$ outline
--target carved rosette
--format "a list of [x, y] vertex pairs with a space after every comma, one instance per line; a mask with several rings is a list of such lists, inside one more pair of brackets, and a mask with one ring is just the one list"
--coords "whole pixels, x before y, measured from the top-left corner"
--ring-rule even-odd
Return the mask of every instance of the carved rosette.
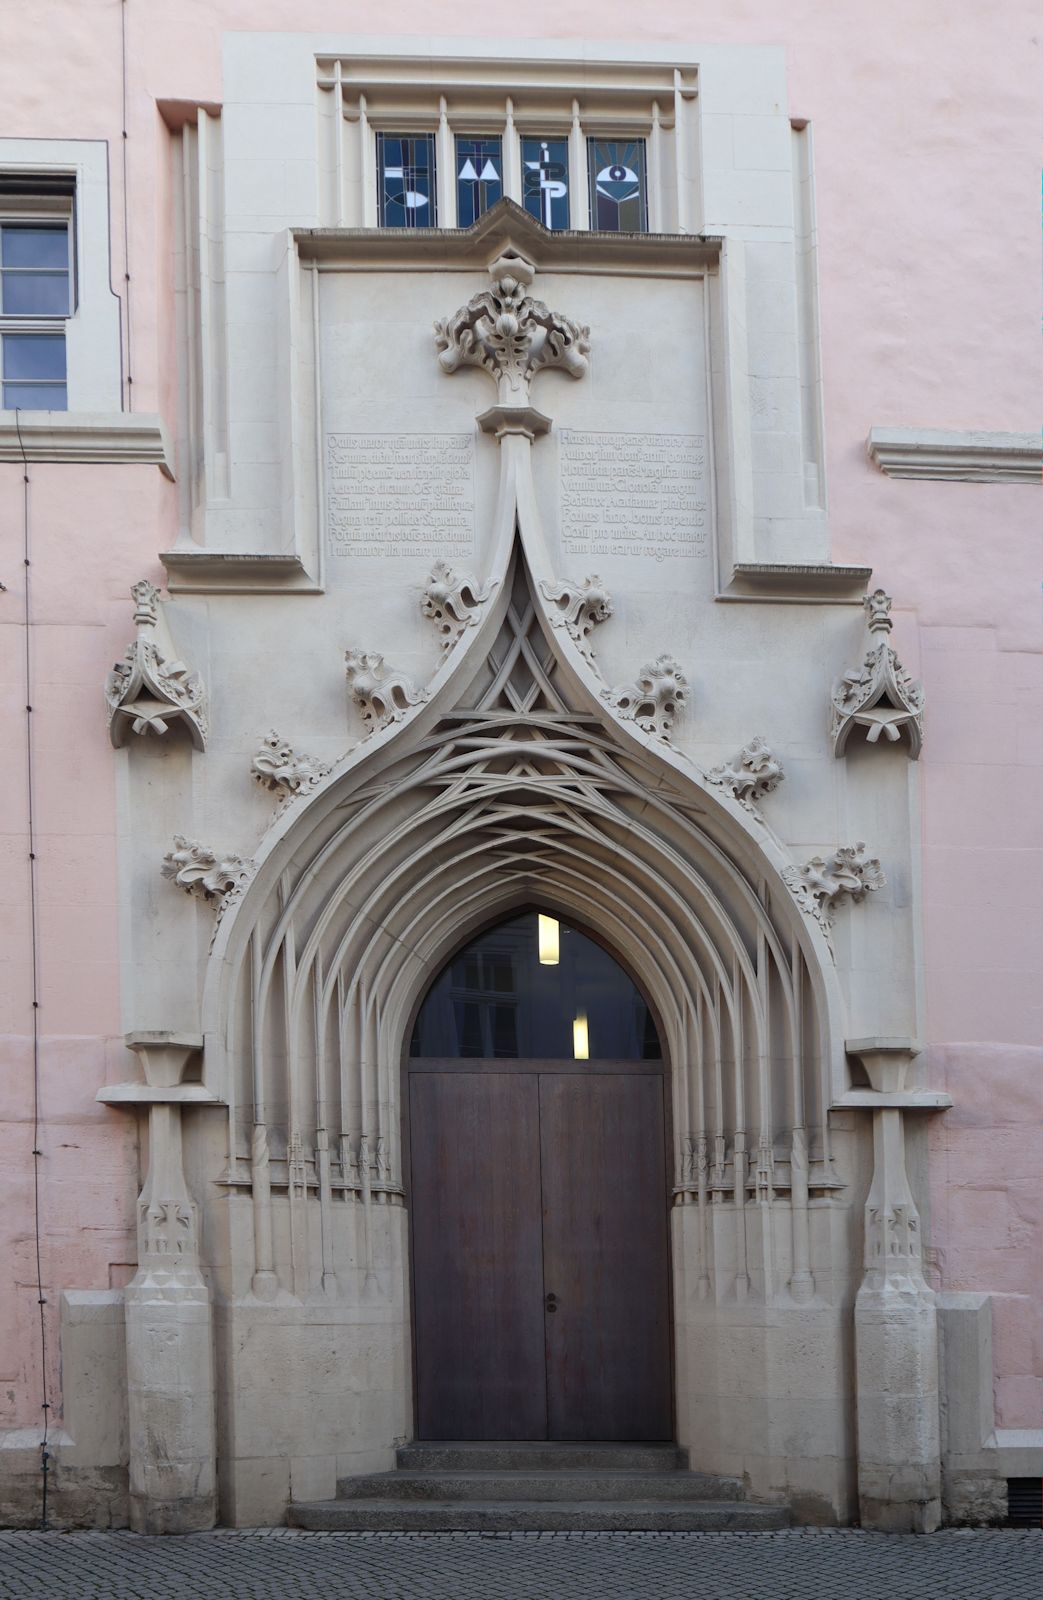
[[541, 593], [551, 604], [550, 619], [553, 626], [565, 629], [588, 662], [597, 670], [591, 636], [595, 627], [613, 615], [612, 600], [599, 575], [593, 574], [578, 582], [566, 579], [559, 582], [541, 581]]
[[642, 668], [635, 682], [602, 692], [603, 696], [622, 719], [634, 721], [642, 730], [669, 742], [677, 713], [687, 703], [687, 680], [684, 673], [672, 656], [664, 654]]
[[157, 587], [144, 579], [131, 587], [137, 637], [107, 676], [104, 692], [108, 708], [110, 738], [115, 748], [124, 745], [129, 735], [165, 734], [171, 725], [183, 724], [196, 748], [204, 750], [208, 729], [207, 696], [199, 674], [175, 657], [162, 615]]
[[864, 599], [871, 645], [861, 664], [847, 670], [834, 685], [831, 700], [831, 735], [835, 757], [843, 757], [852, 729], [865, 728], [867, 744], [898, 743], [904, 736], [911, 759], [917, 759], [922, 745], [924, 697], [922, 685], [912, 679], [902, 666], [888, 639], [892, 626], [890, 597], [880, 588]]
[[852, 847], [839, 847], [827, 857], [816, 856], [801, 867], [792, 866], [784, 869], [783, 876], [803, 911], [817, 922], [827, 934], [833, 925], [835, 909], [845, 897], [857, 904], [869, 894], [885, 886], [886, 879], [878, 859], [865, 857], [865, 844], [860, 842]]
[[233, 853], [218, 854], [209, 847], [176, 834], [173, 848], [163, 857], [162, 876], [186, 892], [217, 908], [219, 920], [230, 903], [240, 895], [256, 870], [256, 862]]
[[776, 789], [785, 776], [781, 763], [763, 737], [757, 735], [734, 757], [708, 771], [705, 776], [708, 782], [727, 790], [749, 811], [756, 812], [758, 801], [765, 795]]
[[443, 559], [435, 562], [428, 577], [421, 601], [422, 614], [436, 623], [441, 639], [442, 650], [447, 652], [453, 648], [467, 628], [477, 623], [481, 607], [491, 594], [491, 585], [482, 585], [470, 573], [459, 575]]
[[448, 318], [434, 323], [439, 365], [448, 374], [467, 364], [477, 366], [488, 373], [496, 383], [499, 404], [520, 409], [529, 406], [531, 380], [541, 368], [559, 368], [575, 378], [582, 377], [588, 369], [589, 329], [554, 311], [527, 293], [535, 275], [535, 266], [520, 255], [507, 251], [488, 267], [493, 285], [477, 294]]
[[332, 770], [330, 765], [298, 752], [273, 729], [266, 737], [252, 759], [251, 770], [254, 778], [260, 786], [278, 795], [282, 803], [313, 790]]
[[427, 700], [427, 691], [416, 687], [404, 673], [386, 666], [382, 655], [353, 649], [345, 653], [345, 668], [353, 699], [363, 719], [367, 735], [402, 719], [409, 709]]

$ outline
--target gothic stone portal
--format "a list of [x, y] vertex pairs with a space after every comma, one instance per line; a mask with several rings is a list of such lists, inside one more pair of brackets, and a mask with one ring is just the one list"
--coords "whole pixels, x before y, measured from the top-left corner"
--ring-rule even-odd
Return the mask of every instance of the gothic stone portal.
[[664, 1069], [659, 1041], [645, 1000], [612, 958], [581, 932], [531, 911], [483, 934], [451, 960], [432, 987], [418, 1017], [407, 1065], [418, 1437], [430, 1439], [660, 1440], [673, 1436], [670, 1358]]

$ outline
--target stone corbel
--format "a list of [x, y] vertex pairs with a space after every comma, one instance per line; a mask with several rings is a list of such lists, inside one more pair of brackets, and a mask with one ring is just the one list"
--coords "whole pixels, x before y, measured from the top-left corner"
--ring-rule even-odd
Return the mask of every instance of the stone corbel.
[[273, 729], [264, 739], [252, 759], [251, 770], [254, 779], [260, 786], [277, 795], [283, 803], [315, 788], [332, 770], [330, 766], [298, 752]]
[[910, 758], [917, 759], [922, 746], [924, 695], [923, 687], [905, 671], [888, 640], [893, 624], [890, 616], [892, 600], [881, 588], [864, 599], [869, 635], [869, 648], [861, 664], [846, 671], [833, 687], [831, 702], [831, 735], [835, 757], [844, 756], [853, 728], [865, 728], [867, 744], [906, 742]]
[[[937, 1096], [941, 1104], [929, 1104], [908, 1085], [911, 1065], [920, 1047], [908, 1039], [869, 1038], [845, 1041], [847, 1053], [861, 1062], [871, 1089], [856, 1092], [873, 1115], [874, 1172], [865, 1208], [864, 1276], [855, 1303], [858, 1470], [861, 1526], [882, 1531], [932, 1532], [941, 1521], [940, 1427], [936, 1298], [924, 1278], [920, 1219], [907, 1176], [904, 1119], [910, 1112], [945, 1108], [948, 1096]], [[840, 1103], [846, 1107], [856, 1102], [844, 1095]]]
[[540, 585], [542, 594], [550, 603], [550, 621], [554, 627], [565, 629], [589, 664], [597, 671], [592, 635], [595, 628], [613, 615], [613, 607], [609, 592], [599, 576], [594, 573], [579, 582], [567, 579], [556, 583], [544, 579]]
[[480, 584], [470, 573], [459, 574], [442, 559], [434, 563], [427, 580], [421, 601], [422, 614], [436, 624], [444, 653], [450, 651], [468, 627], [475, 625], [481, 613], [481, 607], [491, 594], [492, 586]]
[[645, 732], [669, 742], [677, 713], [687, 703], [687, 678], [673, 657], [665, 654], [643, 666], [635, 682], [601, 692], [603, 696], [621, 719], [633, 721]]
[[204, 750], [208, 729], [207, 697], [200, 675], [177, 658], [155, 586], [144, 579], [131, 587], [137, 637], [109, 674], [105, 686], [111, 743], [117, 747], [124, 745], [130, 735], [165, 734], [171, 726], [183, 725], [196, 749]]
[[781, 762], [763, 737], [757, 735], [731, 759], [709, 770], [706, 774], [707, 781], [726, 790], [748, 810], [756, 814], [758, 801], [765, 795], [776, 789], [785, 777]]
[[256, 870], [256, 862], [231, 852], [217, 853], [210, 847], [176, 834], [172, 849], [165, 854], [161, 869], [163, 877], [188, 893], [217, 908], [218, 923], [231, 902], [240, 896]]
[[345, 670], [353, 700], [364, 722], [367, 735], [402, 719], [412, 707], [424, 702], [428, 697], [426, 689], [417, 688], [404, 673], [386, 665], [382, 654], [350, 649], [345, 654]]
[[117, 1104], [148, 1105], [148, 1168], [137, 1205], [138, 1269], [125, 1291], [128, 1385], [130, 1517], [132, 1529], [142, 1533], [190, 1532], [212, 1527], [216, 1519], [216, 1443], [210, 1296], [200, 1266], [198, 1209], [186, 1183], [183, 1165], [181, 1107], [176, 1096], [185, 1085], [186, 1070], [203, 1046], [201, 1036], [149, 1031], [126, 1035], [126, 1043], [142, 1062], [146, 1080], [139, 1100], [115, 1099], [104, 1089], [98, 1097]]
[[783, 877], [804, 913], [817, 922], [828, 937], [833, 926], [835, 909], [846, 897], [856, 904], [864, 900], [867, 894], [885, 886], [886, 880], [879, 859], [866, 857], [864, 842], [858, 842], [852, 847], [838, 847], [826, 857], [816, 856], [800, 867], [791, 866], [784, 869]]
[[588, 371], [589, 329], [548, 307], [528, 294], [536, 270], [532, 262], [509, 248], [489, 266], [491, 286], [480, 292], [448, 318], [434, 324], [440, 368], [450, 374], [469, 364], [485, 370], [497, 385], [497, 404], [479, 419], [482, 428], [501, 437], [505, 432], [522, 431], [531, 439], [549, 428], [549, 421], [531, 406], [530, 389], [534, 375], [543, 368], [557, 368], [578, 379]]

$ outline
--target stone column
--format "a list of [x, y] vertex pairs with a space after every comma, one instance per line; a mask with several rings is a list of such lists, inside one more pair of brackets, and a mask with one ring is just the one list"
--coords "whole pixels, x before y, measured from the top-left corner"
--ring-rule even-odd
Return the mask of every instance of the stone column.
[[216, 1519], [216, 1444], [210, 1295], [200, 1270], [197, 1208], [186, 1186], [182, 1157], [181, 1101], [202, 1096], [184, 1093], [200, 1086], [181, 1084], [184, 1067], [203, 1041], [173, 1034], [128, 1035], [127, 1044], [141, 1054], [148, 1082], [138, 1103], [149, 1105], [149, 1154], [147, 1175], [138, 1202], [138, 1270], [125, 1292], [127, 1350], [131, 1527], [141, 1533], [189, 1532], [212, 1528]]
[[904, 1117], [914, 1110], [941, 1110], [947, 1098], [905, 1089], [906, 1072], [918, 1049], [909, 1040], [849, 1040], [847, 1052], [860, 1058], [873, 1087], [843, 1096], [843, 1103], [873, 1110], [874, 1173], [865, 1211], [865, 1274], [855, 1302], [855, 1327], [859, 1502], [862, 1527], [878, 1530], [929, 1532], [940, 1526], [941, 1514], [939, 1382], [936, 1299], [923, 1277], [920, 1222], [906, 1172]]

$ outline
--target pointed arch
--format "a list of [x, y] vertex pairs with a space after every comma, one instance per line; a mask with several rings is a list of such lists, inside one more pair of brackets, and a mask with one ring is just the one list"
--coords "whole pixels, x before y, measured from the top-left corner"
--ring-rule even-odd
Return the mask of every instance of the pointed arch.
[[400, 730], [378, 735], [346, 759], [321, 789], [272, 830], [257, 879], [227, 914], [215, 942], [207, 984], [207, 1080], [231, 1105], [229, 1170], [270, 1208], [270, 1188], [319, 1196], [323, 1241], [333, 1228], [333, 1202], [401, 1203], [399, 1065], [411, 1018], [432, 977], [472, 930], [522, 905], [538, 903], [596, 932], [633, 973], [656, 1010], [671, 1068], [675, 1203], [700, 1207], [704, 1277], [713, 1271], [708, 1206], [730, 1204], [741, 1224], [733, 1257], [738, 1278], [747, 1276], [741, 1220], [747, 1196], [795, 1197], [806, 1215], [807, 1190], [836, 1184], [827, 1115], [837, 1063], [832, 976], [781, 879], [779, 855], [767, 831], [701, 785], [681, 757], [621, 728], [563, 654], [564, 641], [543, 615], [521, 549], [515, 549], [494, 607], [457, 663], [439, 673], [440, 689]]

